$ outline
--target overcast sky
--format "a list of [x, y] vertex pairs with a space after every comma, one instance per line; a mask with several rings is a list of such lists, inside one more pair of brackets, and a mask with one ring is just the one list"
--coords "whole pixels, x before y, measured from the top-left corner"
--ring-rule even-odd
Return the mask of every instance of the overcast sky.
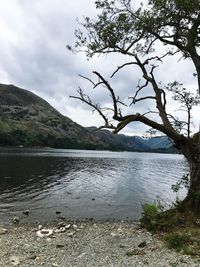
[[[74, 95], [77, 88], [80, 85], [94, 96], [94, 91], [81, 80], [77, 75], [80, 74], [87, 76], [91, 75], [92, 70], [100, 71], [105, 77], [109, 77], [121, 60], [121, 58], [107, 57], [94, 58], [93, 60], [88, 61], [84, 54], [79, 53], [74, 55], [66, 49], [66, 44], [74, 44], [74, 30], [80, 26], [76, 22], [77, 17], [81, 19], [83, 15], [95, 16], [96, 12], [93, 0], [76, 0], [72, 1], [66, 0], [8, 0], [0, 2], [0, 42], [1, 46], [0, 53], [0, 83], [12, 84], [29, 90], [42, 97], [62, 113], [83, 126], [101, 125], [102, 121], [97, 115], [92, 113], [91, 109], [87, 106], [68, 97]], [[193, 75], [194, 70], [190, 63], [186, 64], [182, 62], [177, 65], [175, 60], [169, 60], [157, 73], [160, 81], [167, 82], [176, 80], [184, 82], [188, 86], [194, 89], [196, 86]], [[121, 96], [122, 100], [133, 93], [139, 78], [139, 71], [132, 69], [128, 73], [126, 68], [113, 82], [114, 86]], [[145, 129], [142, 125], [137, 124], [128, 126], [123, 133], [135, 135], [144, 133]], [[98, 102], [107, 103], [109, 97], [101, 90], [96, 90], [95, 97]], [[152, 103], [148, 102], [137, 106], [141, 112], [151, 107]], [[196, 127], [198, 123], [198, 111], [196, 107], [194, 112]], [[177, 108], [172, 106], [171, 112]]]

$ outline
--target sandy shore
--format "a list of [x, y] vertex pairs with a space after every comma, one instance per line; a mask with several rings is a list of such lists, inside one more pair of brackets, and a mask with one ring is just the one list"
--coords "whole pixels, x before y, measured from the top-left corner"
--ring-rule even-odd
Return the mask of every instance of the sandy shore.
[[[0, 267], [7, 267], [17, 266], [24, 267], [37, 267], [41, 266], [50, 267], [103, 267], [137, 267], [141, 266], [164, 267], [200, 267], [200, 259], [184, 255], [167, 249], [159, 236], [155, 236], [143, 229], [141, 229], [139, 224], [135, 222], [77, 222], [62, 222], [49, 225], [40, 226], [36, 225], [0, 226]], [[42, 234], [45, 237], [38, 237]], [[44, 228], [49, 230], [43, 231]]]

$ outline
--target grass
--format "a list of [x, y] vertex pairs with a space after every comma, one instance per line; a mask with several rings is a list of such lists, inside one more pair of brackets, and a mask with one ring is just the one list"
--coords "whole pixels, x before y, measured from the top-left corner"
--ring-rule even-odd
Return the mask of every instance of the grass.
[[161, 211], [157, 208], [152, 206], [152, 204], [147, 204], [143, 209], [143, 216], [141, 220], [141, 225], [146, 228], [150, 231], [156, 233], [162, 233], [163, 238], [168, 248], [173, 249], [184, 254], [195, 256], [200, 256], [200, 217], [190, 211], [181, 211], [176, 208], [170, 209], [166, 211]]

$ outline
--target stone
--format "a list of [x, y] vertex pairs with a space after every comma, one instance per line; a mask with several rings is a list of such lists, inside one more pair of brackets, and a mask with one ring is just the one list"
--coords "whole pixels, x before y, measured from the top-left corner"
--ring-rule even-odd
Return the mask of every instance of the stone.
[[42, 230], [38, 230], [36, 233], [37, 236], [41, 238], [46, 237], [47, 237], [53, 234], [53, 230], [51, 229], [40, 229]]
[[138, 246], [139, 248], [143, 248], [147, 246], [147, 242], [145, 241], [141, 242]]
[[62, 220], [65, 220], [65, 216], [61, 215], [60, 214], [58, 218]]
[[44, 227], [41, 225], [40, 225], [38, 226], [38, 230], [40, 230]]
[[58, 215], [61, 214], [61, 211], [56, 211], [57, 216]]
[[72, 237], [75, 233], [76, 232], [71, 232], [67, 234], [67, 236]]
[[37, 255], [33, 254], [34, 255], [30, 255], [29, 258], [29, 259], [34, 260], [37, 258]]
[[62, 248], [66, 245], [62, 243], [61, 243], [57, 243], [56, 246], [56, 248]]
[[12, 218], [13, 223], [15, 223], [15, 224], [19, 223], [20, 220], [19, 217], [16, 216]]
[[7, 233], [9, 231], [5, 228], [0, 228], [0, 235], [3, 235]]
[[65, 227], [67, 225], [63, 222], [60, 222], [56, 225], [60, 228], [61, 227]]
[[12, 265], [16, 266], [20, 264], [20, 258], [17, 256], [11, 256], [10, 259]]
[[23, 214], [28, 216], [30, 213], [31, 212], [27, 209], [28, 210], [25, 210], [22, 212]]

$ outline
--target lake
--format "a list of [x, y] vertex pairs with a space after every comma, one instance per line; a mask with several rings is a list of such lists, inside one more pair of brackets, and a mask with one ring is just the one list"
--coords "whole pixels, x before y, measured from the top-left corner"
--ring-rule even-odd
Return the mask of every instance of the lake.
[[[21, 221], [41, 222], [57, 219], [56, 211], [60, 211], [62, 215], [67, 218], [74, 219], [93, 218], [99, 220], [122, 219], [137, 219], [141, 217], [142, 204], [149, 202], [153, 202], [158, 196], [167, 204], [171, 203], [176, 199], [176, 194], [172, 192], [171, 187], [184, 173], [188, 172], [188, 167], [187, 163], [182, 155], [127, 152], [96, 151], [82, 150], [46, 149], [28, 149], [20, 148], [10, 149], [0, 148], [0, 220], [7, 224], [14, 215], [19, 216]], [[26, 209], [30, 209], [30, 214], [28, 217], [21, 212]], [[186, 193], [183, 191], [179, 193], [183, 196]]]

